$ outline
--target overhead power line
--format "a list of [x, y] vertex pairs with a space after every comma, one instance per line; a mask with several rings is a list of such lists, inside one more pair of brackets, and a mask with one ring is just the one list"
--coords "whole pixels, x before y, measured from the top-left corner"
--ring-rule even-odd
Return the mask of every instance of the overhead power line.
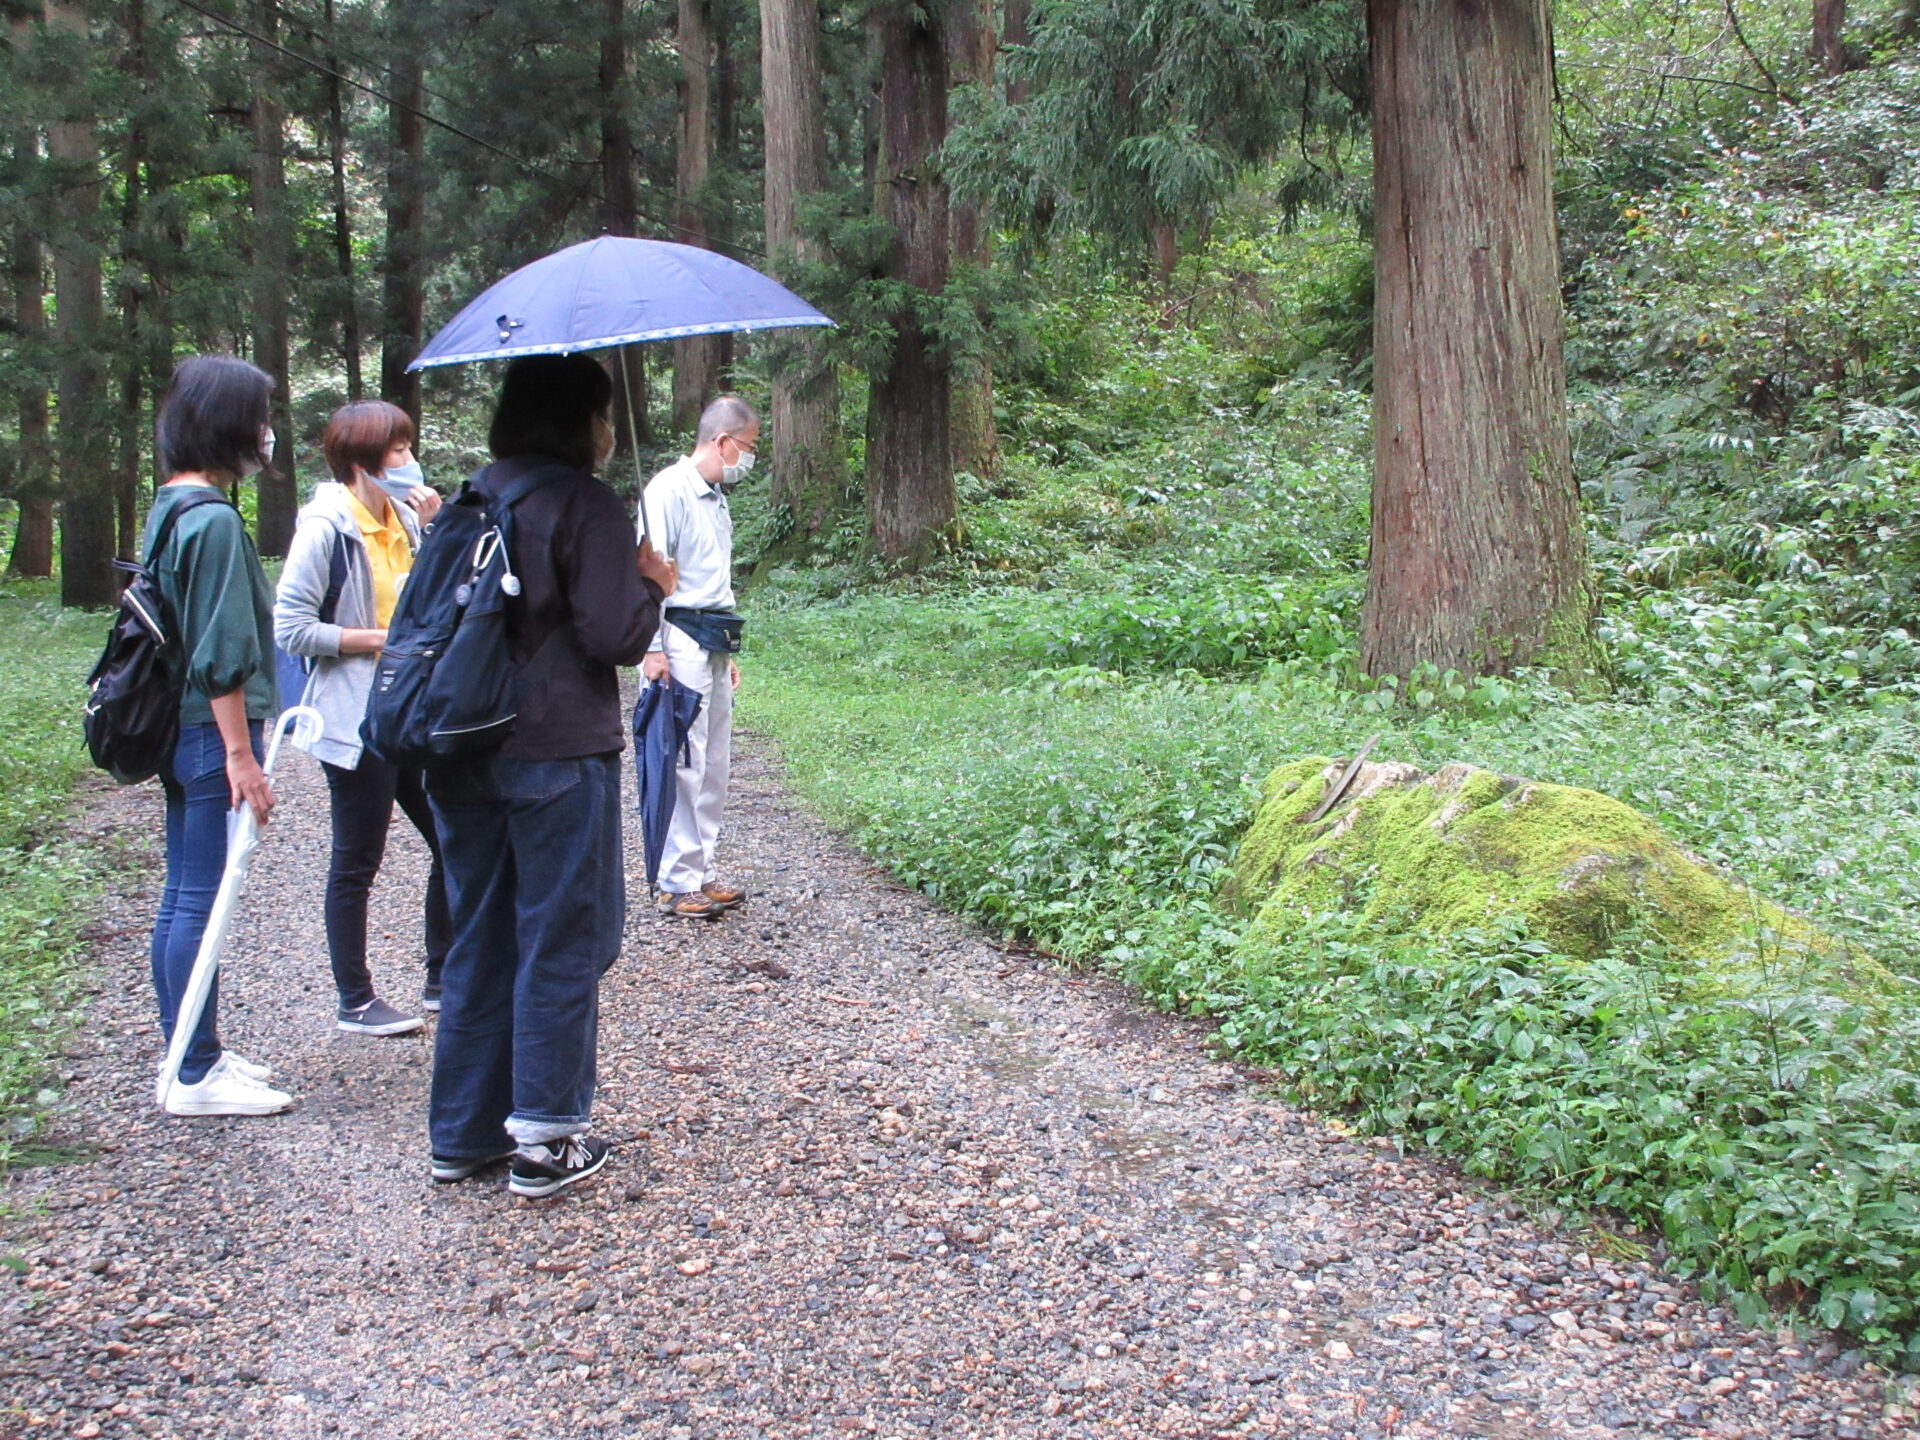
[[[424, 122], [453, 135], [575, 195], [606, 204], [606, 197], [597, 189], [551, 171], [476, 134], [364, 82], [324, 62], [304, 54], [256, 32], [245, 25], [194, 0], [174, 0], [179, 5], [234, 33], [326, 76], [330, 76], [386, 104], [415, 115]], [[764, 260], [762, 253], [647, 212], [636, 205], [633, 210], [638, 218], [699, 241], [709, 248], [730, 250]]]

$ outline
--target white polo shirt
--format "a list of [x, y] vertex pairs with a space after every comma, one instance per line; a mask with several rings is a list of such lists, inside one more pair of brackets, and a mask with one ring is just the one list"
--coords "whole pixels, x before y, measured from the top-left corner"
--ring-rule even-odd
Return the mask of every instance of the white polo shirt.
[[[655, 475], [644, 489], [643, 502], [654, 549], [678, 565], [678, 586], [666, 603], [690, 609], [732, 609], [736, 603], [731, 580], [732, 520], [725, 495], [702, 476], [689, 457], [683, 457]], [[657, 634], [650, 649], [662, 649], [662, 640]]]

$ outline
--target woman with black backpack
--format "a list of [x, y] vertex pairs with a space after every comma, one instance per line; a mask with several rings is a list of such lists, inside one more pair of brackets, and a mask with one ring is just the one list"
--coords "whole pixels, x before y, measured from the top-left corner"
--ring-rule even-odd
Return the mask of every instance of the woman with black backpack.
[[424, 902], [425, 973], [421, 1007], [432, 1012], [440, 1007], [440, 974], [451, 936], [440, 853], [420, 769], [392, 766], [366, 749], [359, 735], [381, 650], [425, 523], [439, 511], [440, 496], [424, 484], [412, 451], [415, 427], [406, 412], [387, 402], [364, 399], [342, 407], [330, 418], [322, 448], [334, 481], [321, 483], [300, 514], [276, 595], [275, 630], [280, 646], [312, 667], [300, 702], [320, 712], [324, 725], [316, 738], [296, 744], [321, 761], [329, 788], [332, 841], [324, 910], [329, 955], [337, 993], [336, 1026], [350, 1033], [385, 1037], [417, 1031], [425, 1022], [378, 997], [368, 962], [369, 893], [381, 866], [396, 802], [433, 855]]
[[610, 1142], [588, 1135], [595, 1086], [599, 980], [619, 954], [625, 915], [619, 762], [625, 739], [617, 667], [640, 663], [654, 634], [671, 572], [647, 545], [636, 552], [624, 502], [592, 473], [612, 449], [610, 378], [590, 356], [521, 356], [508, 364], [488, 440], [496, 461], [470, 481], [471, 499], [510, 510], [511, 602], [505, 631], [517, 677], [512, 732], [498, 749], [429, 766], [426, 785], [443, 847], [454, 936], [445, 967], [430, 1103], [431, 1175], [441, 1183], [462, 1181], [510, 1158], [509, 1190], [526, 1198], [550, 1195], [595, 1173], [607, 1159]]
[[[181, 693], [179, 739], [160, 771], [166, 802], [166, 880], [152, 938], [151, 965], [163, 1033], [170, 1037], [226, 865], [228, 814], [246, 803], [264, 825], [275, 800], [260, 763], [263, 722], [279, 710], [273, 660], [272, 591], [241, 517], [225, 492], [272, 461], [276, 439], [270, 423], [271, 378], [253, 365], [229, 357], [201, 356], [179, 365], [157, 412], [156, 443], [167, 482], [159, 489], [147, 523], [144, 548], [164, 599], [175, 641], [165, 652], [169, 679]], [[215, 984], [164, 1103], [176, 1115], [265, 1115], [287, 1109], [292, 1097], [266, 1084], [271, 1072], [220, 1047]]]

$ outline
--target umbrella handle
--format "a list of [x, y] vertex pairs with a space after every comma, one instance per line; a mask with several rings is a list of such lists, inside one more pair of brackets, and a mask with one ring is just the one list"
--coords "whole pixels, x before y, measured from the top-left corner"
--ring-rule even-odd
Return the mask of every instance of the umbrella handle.
[[[188, 1044], [199, 1022], [219, 966], [219, 956], [232, 913], [244, 884], [248, 862], [258, 843], [258, 828], [251, 805], [243, 804], [229, 814], [226, 866], [188, 983], [180, 999], [171, 1036], [156, 1080], [155, 1103], [163, 1107], [179, 1071]], [[298, 705], [283, 711], [275, 722], [261, 770], [271, 777], [282, 740], [292, 729], [297, 743], [310, 744], [324, 731], [323, 716], [313, 707]]]

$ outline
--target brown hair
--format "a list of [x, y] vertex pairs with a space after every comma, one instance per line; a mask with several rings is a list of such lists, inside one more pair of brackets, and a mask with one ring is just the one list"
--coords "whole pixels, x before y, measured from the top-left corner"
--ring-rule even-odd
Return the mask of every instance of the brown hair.
[[410, 444], [415, 437], [415, 427], [406, 412], [386, 401], [364, 400], [347, 404], [336, 411], [330, 419], [322, 441], [325, 460], [334, 478], [345, 485], [352, 482], [356, 467], [372, 476], [384, 469], [385, 454], [396, 444]]

